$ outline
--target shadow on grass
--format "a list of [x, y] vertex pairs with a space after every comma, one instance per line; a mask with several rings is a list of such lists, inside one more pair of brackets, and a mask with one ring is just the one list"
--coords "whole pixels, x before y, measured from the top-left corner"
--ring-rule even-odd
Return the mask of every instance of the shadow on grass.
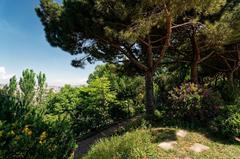
[[204, 136], [211, 140], [211, 141], [220, 143], [226, 145], [239, 145], [240, 147], [240, 142], [235, 140], [234, 137], [230, 138], [231, 137], [227, 137], [215, 132], [213, 132], [210, 130], [202, 129], [201, 132]]
[[169, 128], [162, 128], [164, 129], [158, 128], [160, 129], [155, 129], [151, 131], [152, 135], [153, 136], [154, 136], [153, 142], [156, 143], [158, 143], [166, 141], [176, 141], [176, 139], [177, 141], [176, 130]]
[[[200, 133], [204, 135], [207, 138], [214, 142], [215, 142], [227, 145], [240, 145], [240, 142], [235, 140], [233, 139], [235, 138], [230, 138], [222, 135], [221, 133], [215, 132], [205, 126], [202, 125], [198, 123], [193, 123], [183, 122], [179, 120], [178, 121], [169, 123], [152, 123], [153, 127], [155, 128], [162, 127], [163, 129], [158, 130], [159, 132], [159, 141], [156, 142], [163, 141], [167, 141], [165, 140], [169, 139], [168, 141], [176, 140], [176, 133], [173, 128], [188, 130], [186, 131]], [[162, 133], [164, 134], [161, 134]]]

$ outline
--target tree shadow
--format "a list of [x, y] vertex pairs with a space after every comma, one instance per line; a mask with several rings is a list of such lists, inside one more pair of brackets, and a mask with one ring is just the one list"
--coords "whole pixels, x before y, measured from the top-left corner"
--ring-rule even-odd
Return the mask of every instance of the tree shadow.
[[[160, 124], [154, 123], [154, 126], [158, 132], [154, 132], [157, 137], [155, 141], [157, 142], [168, 141], [173, 141], [177, 140], [176, 132], [176, 128], [179, 129], [187, 130], [189, 132], [193, 132], [200, 133], [210, 140], [214, 142], [220, 143], [226, 145], [240, 145], [240, 142], [235, 140], [232, 136], [232, 138], [225, 136], [218, 132], [216, 132], [197, 123], [189, 123], [183, 122], [177, 121], [179, 122], [169, 124], [163, 123], [165, 124]], [[159, 130], [156, 128], [161, 127], [163, 128], [159, 128]]]
[[215, 132], [212, 132], [211, 130], [204, 129], [204, 128], [200, 130], [202, 131], [196, 131], [202, 133], [204, 136], [214, 142], [220, 143], [226, 145], [240, 145], [240, 142], [235, 140], [234, 137], [230, 138], [231, 137], [224, 136], [219, 133]]
[[154, 143], [158, 143], [166, 141], [176, 141], [177, 139], [176, 132], [177, 131], [171, 128], [158, 128], [156, 129], [152, 129], [151, 131], [153, 138], [154, 136], [153, 141]]

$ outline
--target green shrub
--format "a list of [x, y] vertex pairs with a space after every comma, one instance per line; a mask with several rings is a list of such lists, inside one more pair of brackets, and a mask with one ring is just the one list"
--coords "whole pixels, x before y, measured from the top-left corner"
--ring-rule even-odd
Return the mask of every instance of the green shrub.
[[219, 89], [218, 87], [220, 94], [221, 92], [221, 95], [226, 104], [235, 104], [237, 101], [240, 95], [240, 89], [237, 85], [235, 86], [236, 85], [233, 86], [227, 82], [222, 82], [222, 84], [220, 84]]
[[214, 118], [220, 113], [220, 109], [224, 104], [224, 102], [222, 98], [221, 97], [220, 93], [209, 88], [210, 89], [204, 89], [203, 94], [201, 98], [201, 108], [199, 114], [199, 120], [206, 122], [213, 119]]
[[46, 115], [35, 111], [36, 110], [30, 110], [23, 114], [24, 118], [15, 119], [14, 121], [0, 120], [1, 124], [0, 125], [0, 158], [13, 159], [11, 158], [24, 159], [41, 159], [68, 158], [70, 157], [75, 145], [75, 140], [74, 140], [72, 131], [68, 123], [58, 120], [54, 120], [52, 121], [48, 119], [44, 119]]
[[168, 113], [176, 119], [182, 119], [186, 121], [195, 121], [193, 122], [199, 121], [204, 124], [208, 123], [211, 119], [215, 118], [219, 113], [220, 109], [224, 102], [221, 98], [221, 96], [218, 92], [214, 91], [210, 88], [200, 86], [196, 84], [190, 83], [184, 83], [180, 86], [175, 88], [169, 92], [169, 108], [167, 109], [167, 113]]
[[183, 83], [181, 86], [177, 87], [170, 91], [169, 92], [169, 96], [170, 110], [173, 117], [179, 118], [183, 118], [188, 120], [192, 120], [193, 116], [194, 118], [201, 108], [201, 100], [203, 92], [202, 88], [201, 88], [197, 85], [193, 83]]
[[125, 119], [133, 117], [136, 113], [136, 109], [134, 108], [134, 104], [133, 100], [128, 99], [130, 100], [120, 101], [116, 101], [110, 106], [109, 113], [112, 119], [117, 120]]
[[238, 105], [228, 105], [222, 108], [220, 113], [211, 123], [210, 127], [217, 132], [219, 132], [225, 136], [231, 137], [236, 136], [240, 136], [240, 106]]
[[106, 78], [98, 78], [90, 82], [88, 86], [82, 87], [80, 89], [78, 97], [79, 97], [79, 104], [74, 111], [73, 118], [74, 129], [76, 134], [79, 135], [83, 135], [91, 131], [94, 131], [111, 123], [112, 123], [112, 120], [110, 116], [109, 111], [111, 104], [115, 102], [116, 97], [116, 93], [115, 92], [110, 90], [110, 83], [108, 79]]
[[31, 70], [25, 70], [19, 84], [21, 86], [17, 90], [17, 81], [15, 77], [10, 80], [10, 84], [4, 87], [4, 89], [0, 90], [0, 158], [9, 159], [57, 159], [61, 158], [66, 159], [73, 156], [73, 151], [75, 147], [75, 142], [70, 123], [56, 116], [52, 116], [46, 113], [44, 102], [44, 76], [42, 73], [38, 78], [41, 88], [36, 90], [33, 88], [40, 88], [35, 85], [35, 73]]
[[93, 146], [89, 153], [83, 158], [85, 159], [97, 159], [95, 158], [102, 159], [149, 159], [153, 159], [157, 158], [157, 147], [156, 147], [152, 144], [151, 143], [152, 138], [150, 132], [142, 130], [138, 130], [130, 133], [127, 133], [123, 136], [119, 136], [113, 137], [109, 139], [104, 139], [100, 141], [100, 142]]
[[224, 134], [230, 135], [233, 136], [238, 136], [239, 138], [240, 134], [240, 112], [237, 112], [233, 114], [228, 118], [227, 119], [224, 123], [226, 124], [224, 124], [224, 128], [223, 130]]

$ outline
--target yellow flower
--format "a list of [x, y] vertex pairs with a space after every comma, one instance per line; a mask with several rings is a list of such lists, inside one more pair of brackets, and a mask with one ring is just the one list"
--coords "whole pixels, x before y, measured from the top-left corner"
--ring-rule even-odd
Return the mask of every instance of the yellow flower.
[[31, 136], [32, 134], [31, 128], [30, 130], [28, 127], [25, 127], [23, 130], [23, 131], [26, 135]]
[[45, 143], [45, 141], [47, 137], [47, 132], [45, 131], [43, 132], [42, 133], [39, 138], [39, 143], [41, 144]]
[[16, 135], [15, 140], [19, 141], [17, 140], [20, 140], [20, 138], [21, 137], [17, 136]]
[[192, 92], [196, 92], [198, 89], [197, 85], [196, 85], [193, 83], [191, 83], [190, 86], [190, 88]]
[[45, 143], [45, 141], [39, 141], [39, 142], [41, 145]]
[[32, 131], [30, 130], [27, 134], [28, 136], [32, 136]]

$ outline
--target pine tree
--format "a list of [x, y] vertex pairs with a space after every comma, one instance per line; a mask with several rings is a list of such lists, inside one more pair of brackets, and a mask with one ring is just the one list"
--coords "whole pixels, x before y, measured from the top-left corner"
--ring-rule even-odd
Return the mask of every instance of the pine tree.
[[76, 67], [83, 67], [86, 61], [93, 63], [98, 60], [106, 62], [113, 62], [123, 64], [136, 71], [140, 74], [145, 76], [146, 106], [147, 115], [152, 116], [154, 112], [153, 81], [153, 77], [156, 70], [160, 66], [171, 43], [173, 29], [184, 26], [185, 24], [173, 24], [177, 17], [183, 13], [192, 9], [199, 10], [206, 17], [209, 13], [203, 9], [210, 6], [218, 5], [219, 6], [224, 5], [225, 0], [190, 0], [186, 1], [172, 0], [88, 0], [64, 0], [62, 4], [57, 3], [52, 0], [41, 0], [40, 6], [36, 10], [37, 14], [40, 18], [45, 29], [47, 41], [53, 46], [61, 48], [72, 55], [80, 55], [80, 58], [72, 60], [72, 65]]

